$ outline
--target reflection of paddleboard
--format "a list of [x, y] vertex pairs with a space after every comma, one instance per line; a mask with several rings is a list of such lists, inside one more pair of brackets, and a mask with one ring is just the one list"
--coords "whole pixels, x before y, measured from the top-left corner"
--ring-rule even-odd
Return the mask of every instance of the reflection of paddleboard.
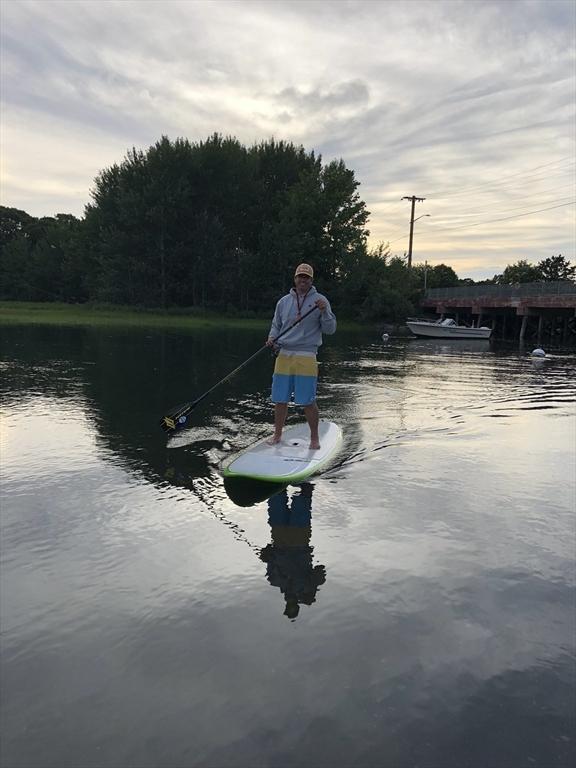
[[309, 449], [310, 433], [307, 423], [284, 429], [281, 443], [272, 446], [267, 443], [267, 438], [253, 445], [230, 462], [223, 470], [224, 477], [245, 477], [269, 482], [284, 483], [300, 481], [319, 471], [338, 453], [342, 442], [342, 431], [337, 424], [327, 421], [320, 421], [319, 429], [320, 449], [314, 450]]
[[229, 499], [238, 506], [243, 507], [250, 507], [262, 502], [286, 488], [287, 484], [283, 483], [265, 482], [242, 476], [224, 476], [224, 488]]

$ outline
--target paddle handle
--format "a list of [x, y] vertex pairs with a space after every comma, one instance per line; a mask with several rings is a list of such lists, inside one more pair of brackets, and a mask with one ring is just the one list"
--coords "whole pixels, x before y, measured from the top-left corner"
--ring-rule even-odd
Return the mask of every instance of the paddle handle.
[[315, 311], [319, 307], [316, 305], [309, 310], [300, 317], [295, 320], [290, 326], [283, 331], [276, 337], [272, 339], [272, 343], [276, 343], [283, 335], [291, 330], [299, 323], [308, 316]]

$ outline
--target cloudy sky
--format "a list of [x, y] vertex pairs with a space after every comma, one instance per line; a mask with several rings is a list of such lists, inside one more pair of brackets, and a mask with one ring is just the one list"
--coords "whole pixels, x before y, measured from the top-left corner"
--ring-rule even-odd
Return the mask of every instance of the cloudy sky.
[[389, 242], [393, 253], [403, 254], [408, 246], [410, 204], [400, 198], [413, 195], [426, 198], [416, 209], [414, 260], [451, 264], [461, 277], [488, 277], [522, 257], [534, 262], [559, 253], [575, 261], [576, 137], [576, 4], [570, 0], [272, 0], [163, 0], [64, 0], [1, 0], [2, 78], [1, 96], [2, 202], [38, 216], [66, 212], [81, 216], [97, 171], [122, 160], [129, 147], [145, 148], [164, 135], [199, 141], [214, 132], [233, 135], [248, 144], [272, 137], [289, 140], [321, 154], [324, 161], [342, 157], [361, 184], [359, 190], [370, 211], [370, 243]]

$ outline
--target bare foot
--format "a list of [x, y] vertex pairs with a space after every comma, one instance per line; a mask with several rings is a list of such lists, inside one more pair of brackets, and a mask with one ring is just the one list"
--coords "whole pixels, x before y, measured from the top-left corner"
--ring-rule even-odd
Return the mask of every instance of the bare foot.
[[312, 438], [309, 447], [310, 450], [317, 450], [321, 448], [319, 440], [312, 440]]
[[272, 446], [281, 443], [281, 437], [279, 437], [273, 436], [266, 440], [266, 444]]

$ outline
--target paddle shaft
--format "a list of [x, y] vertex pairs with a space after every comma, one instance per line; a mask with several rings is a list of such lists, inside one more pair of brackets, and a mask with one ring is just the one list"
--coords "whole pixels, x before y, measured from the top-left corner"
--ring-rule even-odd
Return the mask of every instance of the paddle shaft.
[[[240, 365], [215, 384], [208, 390], [195, 400], [182, 407], [172, 418], [177, 420], [179, 417], [186, 416], [202, 401], [219, 386], [229, 380], [265, 350], [269, 348], [268, 343], [258, 350]], [[310, 309], [272, 340], [273, 345], [283, 336], [291, 330], [304, 319], [315, 311], [319, 307], [315, 306]]]

